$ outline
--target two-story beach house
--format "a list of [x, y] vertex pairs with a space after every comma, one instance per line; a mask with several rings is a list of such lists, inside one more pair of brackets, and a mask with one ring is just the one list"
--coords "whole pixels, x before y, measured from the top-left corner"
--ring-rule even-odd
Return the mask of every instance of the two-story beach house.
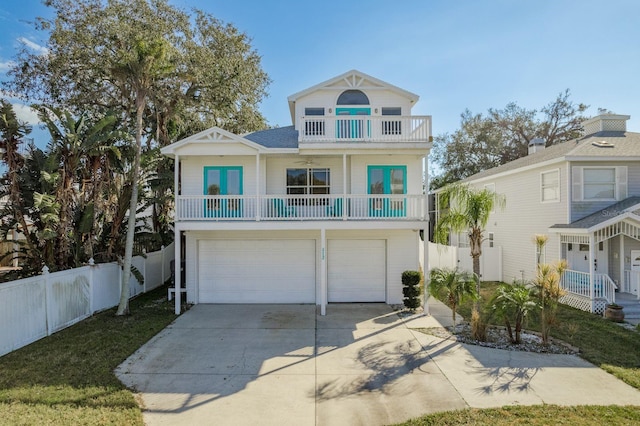
[[[405, 270], [417, 270], [421, 261], [419, 253], [420, 234], [427, 226], [428, 216], [423, 181], [426, 171], [426, 158], [431, 147], [431, 117], [410, 115], [419, 96], [358, 71], [353, 70], [290, 96], [288, 102], [293, 125], [240, 135], [215, 127], [181, 140], [162, 149], [162, 153], [175, 160], [175, 234], [176, 259], [183, 260], [187, 302], [193, 303], [309, 303], [319, 305], [324, 315], [328, 302], [371, 302], [402, 303], [401, 273]], [[181, 274], [176, 273], [176, 288], [180, 288]], [[180, 297], [176, 297], [176, 313], [180, 312]]]
[[538, 256], [533, 240], [534, 234], [546, 234], [549, 238], [541, 257], [546, 264], [562, 259], [567, 259], [569, 269], [564, 275], [562, 283], [568, 294], [563, 301], [576, 307], [593, 312], [603, 312], [606, 303], [615, 302], [616, 291], [640, 296], [640, 133], [626, 132], [626, 122], [630, 117], [625, 115], [601, 114], [583, 123], [584, 137], [546, 148], [542, 139], [532, 141], [527, 156], [467, 178], [463, 181], [477, 187], [487, 187], [506, 197], [506, 209], [493, 212], [487, 225], [484, 245], [502, 246], [503, 281], [510, 282], [514, 280], [531, 279], [535, 276]]

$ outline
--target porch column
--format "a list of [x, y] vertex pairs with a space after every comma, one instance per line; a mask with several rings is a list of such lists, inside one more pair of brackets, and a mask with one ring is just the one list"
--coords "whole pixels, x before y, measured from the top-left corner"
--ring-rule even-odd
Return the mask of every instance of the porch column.
[[[424, 315], [430, 315], [428, 302], [430, 295], [428, 289], [428, 279], [430, 271], [428, 262], [429, 258], [428, 251], [429, 246], [428, 235], [428, 229], [422, 229], [423, 235], [423, 275], [424, 280], [423, 297], [424, 297], [423, 304], [423, 311]], [[418, 236], [419, 239], [419, 233]]]
[[346, 154], [343, 154], [343, 191], [342, 212], [343, 220], [347, 220], [347, 202], [346, 198], [347, 190], [347, 164], [346, 160], [347, 156]]
[[325, 228], [322, 228], [320, 237], [321, 241], [321, 248], [320, 289], [320, 294], [321, 314], [322, 316], [326, 315], [327, 295], [327, 272], [326, 249], [326, 232]]
[[595, 239], [593, 234], [589, 234], [589, 266], [590, 282], [589, 291], [591, 307], [591, 312], [593, 313], [595, 309], [594, 293], [595, 277], [595, 261], [594, 263], [595, 255]]
[[619, 291], [621, 291], [630, 292], [630, 283], [625, 281], [626, 277], [625, 270], [625, 249], [624, 240], [625, 236], [622, 232], [619, 236], [620, 241], [619, 246], [620, 279], [619, 286]]
[[175, 268], [174, 275], [175, 279], [174, 280], [175, 291], [174, 295], [175, 303], [175, 314], [178, 315], [181, 313], [181, 301], [182, 297], [181, 288], [181, 241], [180, 228], [175, 225], [174, 238], [174, 250], [175, 248], [174, 267]]
[[260, 151], [256, 155], [256, 214], [255, 212], [256, 217], [256, 221], [260, 221], [261, 216], [261, 212], [260, 191], [261, 191], [260, 186]]

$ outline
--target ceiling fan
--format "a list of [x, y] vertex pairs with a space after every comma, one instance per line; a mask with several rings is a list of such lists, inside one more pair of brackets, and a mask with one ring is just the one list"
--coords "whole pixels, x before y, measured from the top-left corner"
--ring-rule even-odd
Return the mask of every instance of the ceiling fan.
[[297, 161], [294, 163], [305, 165], [306, 167], [310, 167], [318, 164], [319, 163], [315, 162], [309, 158], [305, 158], [307, 159]]

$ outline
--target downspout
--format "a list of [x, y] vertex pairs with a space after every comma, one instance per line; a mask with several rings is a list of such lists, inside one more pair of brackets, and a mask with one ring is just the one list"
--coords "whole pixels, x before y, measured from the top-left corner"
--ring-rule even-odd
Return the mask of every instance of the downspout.
[[595, 265], [594, 261], [595, 257], [595, 238], [592, 232], [589, 236], [589, 263], [590, 285], [589, 290], [591, 309], [591, 313], [595, 313], [594, 285], [595, 287]]
[[176, 211], [175, 213], [174, 232], [174, 270], [175, 302], [175, 314], [178, 315], [181, 313], [181, 304], [182, 294], [180, 290], [181, 288], [181, 245], [180, 230], [178, 224], [181, 218], [181, 208], [179, 200], [179, 178], [180, 162], [179, 157], [176, 153], [174, 163], [174, 195]]

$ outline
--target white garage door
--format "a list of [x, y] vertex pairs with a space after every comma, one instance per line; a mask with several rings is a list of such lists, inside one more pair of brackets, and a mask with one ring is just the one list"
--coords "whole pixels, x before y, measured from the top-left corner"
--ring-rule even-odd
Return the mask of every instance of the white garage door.
[[201, 240], [198, 245], [199, 253], [199, 303], [315, 303], [315, 240]]
[[386, 302], [385, 286], [386, 278], [386, 246], [384, 240], [328, 240], [327, 250], [328, 254], [327, 260], [328, 274], [328, 302]]

